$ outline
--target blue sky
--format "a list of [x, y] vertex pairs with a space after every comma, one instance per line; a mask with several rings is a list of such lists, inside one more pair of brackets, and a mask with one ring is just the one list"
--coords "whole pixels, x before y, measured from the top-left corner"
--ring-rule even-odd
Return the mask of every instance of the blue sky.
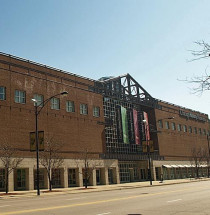
[[209, 64], [210, 59], [191, 62], [187, 61], [193, 58], [188, 50], [197, 48], [193, 42], [200, 40], [210, 41], [210, 0], [144, 0], [39, 0], [0, 0], [0, 51], [71, 72], [94, 80], [104, 76], [117, 76], [123, 74], [130, 73], [153, 97], [195, 110], [206, 113], [210, 115], [210, 92], [205, 92], [200, 96], [192, 94], [190, 90], [191, 85], [177, 80], [204, 74], [206, 69], [210, 72]]

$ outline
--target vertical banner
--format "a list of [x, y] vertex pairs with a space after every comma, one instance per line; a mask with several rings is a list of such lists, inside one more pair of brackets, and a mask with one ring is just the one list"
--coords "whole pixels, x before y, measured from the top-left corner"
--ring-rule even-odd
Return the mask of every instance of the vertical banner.
[[146, 119], [146, 123], [144, 124], [145, 128], [145, 133], [147, 141], [151, 140], [150, 139], [150, 134], [149, 129], [150, 131], [149, 127], [148, 118], [148, 114], [145, 112], [143, 112], [144, 118], [145, 121]]
[[31, 132], [29, 133], [30, 135], [30, 151], [36, 151], [36, 147], [35, 136], [35, 132]]
[[121, 106], [121, 113], [122, 121], [123, 135], [123, 139], [124, 143], [128, 143], [127, 144], [129, 143], [128, 132], [128, 123], [127, 116], [127, 112], [126, 108], [125, 108]]
[[40, 131], [38, 132], [39, 144], [39, 149], [40, 151], [44, 151], [44, 131]]
[[133, 113], [134, 127], [135, 139], [135, 143], [139, 145], [140, 143], [140, 136], [138, 122], [138, 115], [137, 117], [138, 112], [134, 109], [133, 108]]
[[[30, 151], [36, 151], [36, 133], [34, 132], [30, 132]], [[43, 151], [44, 149], [44, 131], [38, 131], [38, 135], [39, 141], [38, 139], [39, 143], [39, 151]]]

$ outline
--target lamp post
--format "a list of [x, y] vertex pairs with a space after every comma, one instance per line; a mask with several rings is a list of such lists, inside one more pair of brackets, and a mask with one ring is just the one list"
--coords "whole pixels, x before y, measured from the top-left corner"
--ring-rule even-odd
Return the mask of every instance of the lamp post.
[[[145, 131], [147, 150], [148, 155], [149, 169], [149, 175], [150, 185], [152, 185], [152, 169], [151, 165], [152, 163], [150, 148], [148, 133], [149, 133], [149, 125], [146, 119], [142, 120], [145, 126]], [[163, 118], [165, 119], [172, 120], [176, 117], [167, 117], [169, 118]], [[163, 120], [162, 118], [161, 120]]]
[[39, 104], [37, 100], [33, 98], [32, 101], [34, 102], [35, 110], [35, 132], [36, 148], [36, 156], [37, 172], [37, 194], [39, 197], [40, 193], [40, 186], [39, 181], [40, 183], [39, 176], [39, 146], [38, 129], [38, 115], [39, 115], [41, 111], [48, 102], [53, 98], [57, 96], [69, 94], [67, 93], [69, 92], [65, 91], [50, 97]]
[[144, 126], [145, 124], [145, 129], [146, 139], [147, 151], [149, 166], [149, 175], [150, 185], [152, 185], [152, 177], [151, 164], [151, 160], [150, 147], [148, 134], [149, 130], [149, 126], [147, 120], [143, 120]]

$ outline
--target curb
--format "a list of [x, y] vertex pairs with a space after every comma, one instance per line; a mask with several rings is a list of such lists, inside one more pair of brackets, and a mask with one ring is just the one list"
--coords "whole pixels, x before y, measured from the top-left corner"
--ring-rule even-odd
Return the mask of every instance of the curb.
[[[95, 192], [99, 192], [108, 191], [129, 189], [140, 188], [152, 187], [157, 186], [161, 186], [179, 184], [188, 183], [205, 181], [209, 181], [210, 179], [210, 178], [205, 178], [207, 179], [196, 179], [184, 181], [176, 181], [169, 183], [162, 183], [150, 185], [140, 185], [128, 186], [114, 187], [110, 187], [110, 189], [103, 188], [99, 189], [81, 190], [69, 190], [54, 192], [50, 193], [42, 193], [41, 191], [41, 196], [50, 196], [54, 195], [75, 194], [86, 193]], [[7, 199], [14, 199], [24, 197], [28, 198], [33, 197], [37, 197], [36, 192], [32, 192], [17, 194], [11, 194], [13, 193], [6, 195], [0, 195], [0, 200]], [[171, 180], [166, 180], [169, 181]], [[69, 189], [71, 189], [70, 187]], [[149, 181], [148, 182], [149, 184]]]

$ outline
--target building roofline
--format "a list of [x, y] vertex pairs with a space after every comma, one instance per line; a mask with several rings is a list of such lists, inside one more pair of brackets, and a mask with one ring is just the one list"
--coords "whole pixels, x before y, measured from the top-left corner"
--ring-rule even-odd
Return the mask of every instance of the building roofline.
[[158, 99], [156, 100], [159, 102], [160, 102], [173, 106], [183, 109], [198, 113], [203, 115], [208, 116], [208, 114], [204, 113], [194, 110], [192, 110], [192, 109], [181, 106], [168, 102]]
[[64, 70], [58, 69], [54, 67], [49, 66], [45, 64], [38, 63], [24, 58], [19, 57], [9, 54], [2, 52], [0, 52], [0, 56], [1, 55], [8, 57], [24, 62], [32, 64], [38, 66], [49, 69], [53, 70], [57, 72], [62, 73], [69, 75], [75, 76], [79, 78], [80, 78], [94, 82], [96, 81], [96, 80], [82, 76], [78, 75], [74, 73], [69, 72]]

